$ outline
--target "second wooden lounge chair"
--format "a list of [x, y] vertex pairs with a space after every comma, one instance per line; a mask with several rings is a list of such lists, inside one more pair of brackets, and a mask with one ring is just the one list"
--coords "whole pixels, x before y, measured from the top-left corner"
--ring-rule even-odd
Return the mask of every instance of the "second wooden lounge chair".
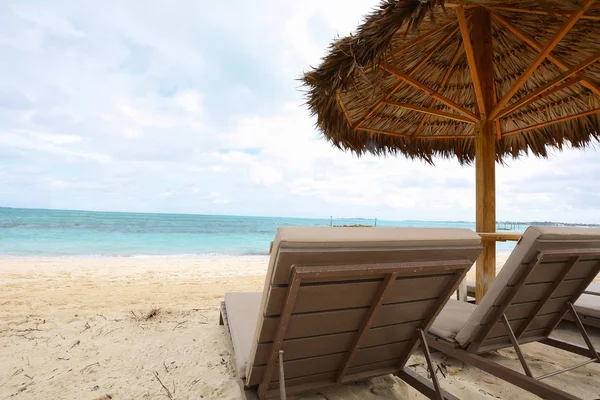
[[[273, 244], [263, 293], [227, 293], [222, 306], [222, 323], [228, 325], [233, 344], [238, 374], [243, 380], [244, 388], [253, 390], [261, 398], [282, 398], [332, 385], [342, 384], [393, 373], [431, 398], [455, 398], [441, 390], [433, 372], [433, 383], [404, 367], [412, 352], [424, 340], [427, 329], [481, 252], [480, 237], [468, 229], [364, 228], [314, 228], [290, 227], [279, 229]], [[431, 371], [432, 366], [428, 351], [425, 345], [424, 352]]]
[[[595, 362], [600, 362], [600, 357], [593, 345], [573, 305], [600, 271], [600, 229], [549, 227], [529, 227], [524, 234], [479, 305], [450, 300], [431, 326], [428, 342], [429, 346], [457, 359], [481, 369], [546, 399], [576, 399], [576, 397], [547, 384], [540, 380]], [[587, 357], [588, 360], [572, 367], [535, 377], [526, 362], [520, 346], [531, 342], [540, 342]], [[571, 314], [586, 343], [588, 348], [554, 339], [549, 336], [567, 312]], [[479, 355], [493, 350], [513, 346], [526, 374], [511, 370]]]

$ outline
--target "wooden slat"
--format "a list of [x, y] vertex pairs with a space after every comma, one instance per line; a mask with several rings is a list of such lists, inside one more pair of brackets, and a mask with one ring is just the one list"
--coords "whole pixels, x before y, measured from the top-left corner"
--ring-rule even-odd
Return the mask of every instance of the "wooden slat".
[[[503, 17], [497, 14], [493, 13], [491, 17], [503, 25], [510, 31], [527, 43], [532, 48], [537, 51], [542, 51], [542, 46], [537, 41], [513, 25]], [[600, 96], [600, 88], [583, 75], [581, 75], [584, 86], [589, 89], [598, 96]], [[549, 60], [563, 71], [568, 70], [569, 66], [559, 58], [549, 53], [548, 60]]]
[[498, 120], [509, 114], [518, 111], [517, 108], [523, 108], [527, 105], [540, 100], [553, 94], [559, 92], [576, 84], [582, 81], [583, 78], [580, 76], [576, 76], [571, 79], [559, 85], [554, 86], [550, 89], [546, 89], [536, 95], [528, 95], [529, 99], [528, 98], [525, 105], [523, 99], [519, 100], [521, 104], [517, 107], [515, 106], [517, 103], [512, 104], [503, 110], [496, 118], [496, 122], [500, 123]]
[[397, 101], [388, 100], [384, 102], [385, 104], [417, 112], [449, 119], [461, 122], [472, 124], [475, 123], [470, 119], [461, 115], [444, 112], [430, 108], [421, 107], [413, 104], [397, 102]]
[[[345, 354], [343, 353], [334, 354], [321, 356], [290, 361], [284, 361], [285, 380], [324, 373], [336, 371]], [[252, 375], [248, 382], [248, 387], [258, 383], [255, 377], [265, 375], [266, 370], [266, 366], [256, 366], [253, 368]], [[279, 378], [278, 374], [273, 374], [271, 382], [278, 382]], [[279, 364], [275, 363], [275, 368], [279, 368]]]
[[[351, 282], [315, 285], [310, 286], [306, 285], [302, 285], [299, 290], [299, 295], [294, 308], [294, 313], [303, 313], [321, 311], [362, 307], [368, 306], [370, 300], [376, 292], [382, 280], [377, 281], [361, 282]], [[284, 298], [287, 291], [287, 287], [275, 287], [271, 288], [266, 307], [265, 316], [276, 316], [280, 314]]]
[[[508, 339], [508, 334], [502, 322], [496, 322], [493, 326], [486, 337], [486, 341], [491, 339], [495, 339], [503, 337], [507, 337]], [[525, 321], [525, 319], [515, 320], [509, 321], [512, 328], [514, 330], [520, 327], [521, 323]]]
[[419, 135], [417, 136], [412, 136], [409, 138], [423, 140], [436, 139], [434, 140], [443, 139], [461, 139], [459, 140], [474, 139], [476, 135]]
[[[282, 344], [286, 360], [294, 360], [300, 358], [311, 357], [326, 354], [344, 352], [349, 348], [356, 333], [356, 331], [343, 333], [286, 340]], [[368, 331], [361, 346], [363, 347], [373, 347], [410, 339], [413, 335], [417, 327], [421, 326], [422, 320], [409, 323], [391, 325], [383, 327], [373, 328]], [[269, 351], [271, 347], [271, 342], [267, 342], [258, 344], [254, 365], [265, 365], [268, 360]]]
[[[301, 313], [362, 307], [367, 307], [381, 284], [381, 280], [365, 282], [342, 282], [329, 284], [309, 285], [301, 285], [299, 293], [293, 313]], [[434, 297], [448, 282], [452, 275], [445, 275], [441, 276], [432, 276], [398, 279], [393, 282], [391, 289], [386, 296], [385, 304], [414, 300], [420, 300]], [[286, 287], [272, 287], [267, 301], [266, 316], [275, 316], [279, 315], [286, 292]]]
[[573, 12], [569, 18], [563, 22], [561, 26], [550, 39], [544, 48], [540, 52], [529, 66], [511, 87], [507, 91], [503, 97], [498, 102], [491, 114], [496, 114], [498, 110], [502, 109], [525, 83], [540, 65], [552, 51], [555, 47], [570, 30], [586, 11], [590, 8], [594, 1], [595, 0], [586, 0], [578, 10]]
[[425, 93], [451, 108], [470, 119], [471, 121], [476, 122], [478, 121], [478, 117], [471, 111], [461, 106], [432, 89], [406, 74], [401, 71], [387, 65], [380, 65], [381, 69], [397, 77], [411, 86]]
[[408, 278], [400, 278], [395, 281], [391, 289], [386, 295], [386, 299], [383, 304], [391, 304], [409, 301], [415, 301], [429, 299], [437, 297], [443, 288], [451, 282], [453, 278], [453, 275], [445, 275]]
[[576, 268], [572, 269], [567, 275], [565, 279], [567, 280], [580, 279], [584, 279], [590, 276], [598, 273], [598, 263], [600, 260], [588, 260], [584, 261], [580, 261], [577, 265]]
[[508, 233], [496, 232], [492, 233], [478, 232], [477, 234], [485, 241], [501, 242], [512, 241], [519, 241], [523, 234], [517, 233]]
[[356, 367], [362, 365], [375, 363], [395, 359], [397, 363], [397, 359], [405, 352], [410, 345], [410, 341], [402, 341], [404, 342], [393, 343], [375, 347], [366, 348], [358, 350], [351, 366]]
[[399, 262], [368, 264], [357, 264], [326, 266], [320, 266], [316, 265], [308, 266], [300, 266], [294, 267], [297, 272], [302, 274], [303, 278], [308, 280], [313, 279], [331, 279], [340, 280], [346, 278], [359, 278], [367, 279], [386, 275], [390, 273], [395, 273], [400, 277], [407, 277], [430, 274], [442, 274], [464, 269], [469, 267], [473, 264], [468, 260], [462, 259], [449, 261], [445, 260], [418, 262]]
[[[514, 7], [497, 5], [490, 5], [491, 9], [495, 11], [495, 10], [502, 11], [508, 11], [518, 13], [532, 14], [550, 16], [546, 10], [532, 9]], [[581, 16], [581, 19], [584, 19], [600, 21], [600, 16], [592, 15], [585, 15], [585, 14]], [[568, 11], [554, 10], [554, 14], [562, 16], [568, 16], [572, 13]]]
[[[284, 341], [281, 348], [284, 352], [286, 361], [292, 361], [300, 358], [313, 357], [326, 354], [340, 353], [345, 351], [349, 348], [356, 333], [353, 331], [344, 333], [287, 340]], [[258, 344], [254, 364], [258, 366], [267, 364], [272, 342]]]
[[[292, 315], [290, 320], [285, 339], [290, 339], [355, 331], [367, 310], [367, 308], [321, 312], [306, 314]], [[426, 313], [428, 308], [435, 300], [435, 299], [381, 306], [384, 311], [376, 316], [373, 326], [376, 327], [414, 321], [422, 319]], [[259, 339], [259, 343], [272, 341], [279, 324], [279, 317], [271, 317], [264, 320]]]
[[[542, 264], [537, 268], [532, 271], [527, 279], [526, 283], [537, 283], [552, 282], [557, 278], [565, 261], [551, 262], [547, 262]], [[570, 271], [565, 278], [567, 280], [578, 279], [582, 279], [586, 277], [595, 270], [598, 260], [589, 260], [587, 261], [580, 261], [577, 265], [577, 267]]]
[[366, 333], [371, 327], [373, 324], [375, 314], [382, 311], [380, 308], [385, 299], [385, 295], [390, 289], [396, 279], [397, 273], [389, 273], [381, 283], [376, 293], [371, 300], [371, 305], [365, 315], [356, 333], [352, 343], [347, 350], [345, 357], [340, 367], [336, 380], [340, 384], [343, 378], [346, 374], [347, 370], [354, 361], [354, 357], [358, 354], [359, 347]]
[[538, 100], [543, 97], [554, 87], [564, 80], [569, 78], [600, 60], [600, 52], [597, 52], [586, 59], [581, 63], [568, 69], [568, 70], [560, 74], [545, 84], [539, 87], [525, 96], [501, 110], [494, 109], [498, 111], [492, 112], [491, 118], [502, 118]]
[[548, 329], [549, 324], [550, 325], [557, 315], [562, 314], [559, 312], [554, 313], [546, 314], [536, 316], [528, 325], [524, 332], [536, 332], [543, 329]]
[[[475, 54], [470, 37], [470, 32], [465, 15], [464, 7], [460, 6], [456, 8], [457, 16], [461, 33], [463, 43], [469, 67], [471, 77], [474, 87], [475, 96], [480, 114], [486, 115], [486, 104], [485, 104], [483, 91], [477, 64], [475, 58]], [[475, 22], [479, 23], [481, 22], [478, 18]], [[481, 12], [479, 8], [475, 13]], [[477, 18], [478, 14], [474, 17]]]
[[[547, 290], [554, 284], [551, 281], [550, 283], [534, 284], [529, 284], [519, 292], [513, 301], [513, 303], [518, 303], [536, 301], [542, 298]], [[571, 281], [565, 281], [561, 283], [553, 294], [553, 298], [569, 296], [577, 287], [581, 280], [573, 280]]]
[[[367, 127], [362, 127], [356, 128], [355, 127], [355, 131], [361, 131], [374, 133], [386, 135], [390, 136], [403, 137], [409, 137], [409, 135], [404, 133], [395, 132], [387, 130], [378, 129]], [[382, 105], [383, 107], [383, 103], [378, 103], [380, 108]]]
[[370, 329], [367, 333], [362, 344], [363, 347], [371, 347], [407, 340], [411, 338], [418, 327], [422, 325], [423, 320], [420, 320], [408, 323], [398, 324], [375, 328]]
[[[536, 317], [532, 319], [530, 324], [526, 331], [530, 331], [547, 328], [554, 318], [558, 313], [554, 313], [550, 314], [542, 315]], [[502, 322], [497, 322], [492, 328], [486, 338], [486, 340], [501, 337], [507, 336], [507, 332]], [[527, 319], [519, 319], [515, 320], [509, 321], [513, 331], [521, 329], [523, 325], [527, 323]]]
[[[525, 303], [513, 304], [506, 309], [505, 314], [509, 320], [519, 319], [523, 319], [529, 316], [536, 308], [539, 302], [535, 301]], [[539, 312], [540, 315], [545, 314], [557, 312], [561, 310], [565, 303], [569, 299], [563, 298], [558, 298], [546, 301]]]
[[386, 305], [382, 306], [382, 312], [377, 314], [374, 320], [373, 327], [376, 327], [420, 320], [424, 319], [430, 312], [431, 306], [436, 303], [437, 299], [433, 299], [429, 300], [425, 300], [414, 302], [401, 303], [392, 305]]
[[[311, 336], [324, 335], [354, 331], [356, 330], [361, 319], [366, 311], [366, 308], [325, 312], [297, 315], [292, 316], [285, 340]], [[279, 323], [279, 317], [274, 317], [270, 318], [265, 318], [259, 338], [259, 343], [268, 342], [272, 341]]]
[[[556, 298], [570, 296], [574, 295], [579, 289], [580, 284], [581, 286], [582, 279], [573, 279], [575, 280], [564, 281], [557, 287], [553, 294], [551, 298]], [[582, 293], [585, 288], [582, 288], [581, 291]]]
[[[553, 282], [545, 282], [547, 283], [529, 284], [521, 290], [513, 300], [513, 304], [537, 301], [542, 298], [546, 290], [552, 286]], [[558, 287], [551, 298], [557, 298], [570, 296], [580, 283], [582, 279], [574, 279], [576, 280], [563, 281]]]
[[541, 123], [520, 128], [503, 133], [502, 136], [504, 137], [525, 132], [532, 130], [537, 129], [550, 125], [588, 116], [593, 115], [600, 113], [600, 108], [580, 113], [552, 120]]
[[333, 248], [329, 250], [307, 249], [280, 249], [278, 259], [272, 278], [272, 285], [282, 285], [288, 283], [292, 265], [298, 265], [307, 266], [316, 265], [320, 266], [325, 265], [364, 264], [402, 262], [409, 260], [416, 262], [465, 259], [474, 260], [481, 251], [480, 246], [464, 247], [417, 247], [378, 249], [339, 249]]
[[534, 301], [531, 302], [515, 304], [512, 304], [506, 309], [504, 314], [509, 321], [518, 320], [522, 320], [530, 316], [532, 311], [536, 308], [538, 302]]
[[550, 261], [559, 258], [569, 257], [575, 255], [581, 255], [585, 261], [593, 259], [600, 260], [600, 239], [576, 240], [565, 241], [549, 239], [540, 239], [537, 241], [536, 250], [544, 252], [544, 259]]

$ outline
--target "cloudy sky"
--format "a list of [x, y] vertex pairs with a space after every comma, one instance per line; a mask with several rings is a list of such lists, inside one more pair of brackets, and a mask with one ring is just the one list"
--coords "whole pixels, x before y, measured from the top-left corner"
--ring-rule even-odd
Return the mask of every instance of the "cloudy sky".
[[[289, 216], [377, 217], [384, 219], [474, 220], [474, 168], [461, 166], [454, 160], [438, 160], [435, 167], [402, 158], [360, 158], [340, 152], [321, 139], [304, 105], [298, 79], [305, 70], [318, 63], [330, 41], [337, 35], [348, 35], [375, 0], [348, 0], [164, 1], [56, 1], [2, 1], [0, 10], [0, 206], [100, 210]], [[498, 169], [498, 219], [545, 220], [600, 223], [600, 160], [596, 150], [555, 153], [549, 160], [525, 159]]]

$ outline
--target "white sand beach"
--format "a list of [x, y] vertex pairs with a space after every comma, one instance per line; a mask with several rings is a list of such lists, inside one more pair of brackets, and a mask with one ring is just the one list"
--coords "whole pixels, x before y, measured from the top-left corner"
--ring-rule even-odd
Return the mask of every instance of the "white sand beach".
[[[268, 259], [265, 255], [249, 257], [187, 258], [164, 257], [0, 259], [0, 399], [166, 399], [239, 399], [242, 395], [234, 374], [231, 343], [225, 327], [218, 325], [218, 306], [226, 291], [261, 291]], [[445, 375], [440, 377], [443, 387], [462, 399], [493, 399], [497, 398], [528, 399], [536, 397], [496, 378], [454, 360], [442, 359], [436, 353], [435, 360], [440, 362]], [[302, 397], [308, 399], [415, 399], [424, 397], [397, 378], [388, 376], [343, 387], [332, 388]], [[600, 398], [597, 381], [600, 365], [594, 364], [547, 380], [551, 384], [585, 398]], [[527, 357], [535, 373], [539, 374], [576, 363], [583, 358], [537, 344], [525, 345]], [[489, 356], [515, 369], [520, 369], [515, 352], [507, 348]], [[410, 364], [420, 373], [426, 374], [424, 358], [416, 354]], [[152, 309], [157, 309], [156, 315], [147, 318]], [[506, 257], [499, 255], [499, 265]]]

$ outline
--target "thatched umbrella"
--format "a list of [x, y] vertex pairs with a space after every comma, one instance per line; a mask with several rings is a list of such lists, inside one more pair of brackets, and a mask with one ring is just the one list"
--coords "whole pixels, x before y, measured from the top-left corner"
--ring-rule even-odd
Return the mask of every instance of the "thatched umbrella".
[[[478, 232], [495, 232], [495, 163], [529, 153], [544, 158], [552, 148], [560, 150], [565, 146], [583, 148], [598, 140], [600, 127], [600, 5], [591, 0], [555, 0], [503, 1], [469, 0], [453, 3], [436, 0], [385, 0], [368, 16], [355, 34], [335, 41], [319, 67], [305, 74], [304, 82], [308, 89], [308, 104], [324, 136], [337, 147], [357, 153], [400, 154], [430, 162], [436, 157], [456, 157], [461, 164], [476, 163], [476, 228]], [[485, 248], [477, 264], [477, 298], [482, 297], [495, 275], [495, 242]]]

